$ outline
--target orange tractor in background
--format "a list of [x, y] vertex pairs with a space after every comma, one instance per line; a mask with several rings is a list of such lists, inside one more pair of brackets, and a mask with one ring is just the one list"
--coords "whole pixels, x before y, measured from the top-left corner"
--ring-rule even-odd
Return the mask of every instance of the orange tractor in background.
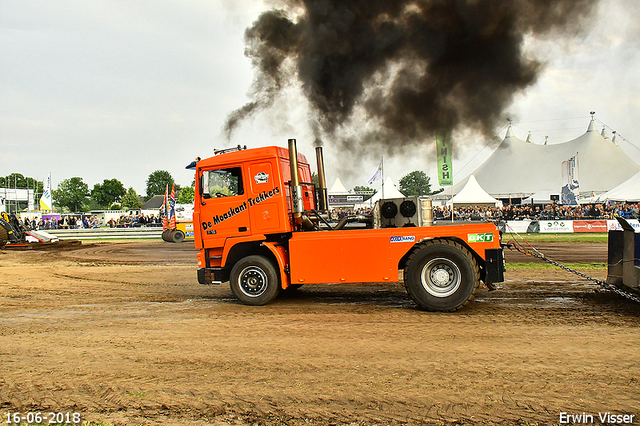
[[212, 157], [195, 162], [196, 183], [193, 219], [195, 244], [198, 250], [198, 281], [202, 284], [218, 284], [229, 281], [232, 292], [240, 302], [250, 305], [263, 305], [272, 301], [281, 290], [298, 287], [305, 284], [385, 282], [395, 283], [404, 281], [407, 291], [421, 309], [436, 311], [454, 311], [472, 300], [482, 282], [491, 289], [494, 283], [503, 281], [504, 263], [499, 230], [493, 223], [453, 224], [433, 226], [431, 200], [409, 197], [404, 199], [380, 200], [369, 215], [348, 216], [336, 224], [329, 223], [326, 185], [321, 147], [316, 148], [319, 182], [318, 189], [311, 182], [311, 170], [306, 158], [297, 152], [296, 141], [291, 138], [287, 149], [275, 146], [251, 149], [236, 148], [218, 152]]

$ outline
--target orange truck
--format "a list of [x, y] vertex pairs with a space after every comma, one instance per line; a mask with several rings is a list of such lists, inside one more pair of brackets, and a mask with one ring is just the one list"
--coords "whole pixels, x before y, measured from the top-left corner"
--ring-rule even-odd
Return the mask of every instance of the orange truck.
[[403, 281], [409, 294], [421, 309], [436, 311], [455, 311], [472, 300], [482, 281], [491, 290], [494, 283], [503, 281], [504, 264], [499, 229], [491, 223], [433, 225], [430, 200], [411, 197], [404, 199], [380, 200], [370, 214], [346, 217], [336, 224], [327, 220], [328, 206], [322, 147], [316, 148], [319, 183], [317, 188], [312, 182], [311, 169], [305, 156], [297, 152], [295, 139], [289, 139], [288, 149], [275, 146], [251, 149], [235, 148], [217, 152], [213, 157], [196, 161], [190, 165], [196, 169], [195, 203], [193, 217], [195, 242], [198, 253], [198, 281], [202, 284], [219, 284], [228, 281], [233, 294], [242, 304], [263, 305], [272, 301], [281, 290], [294, 289], [306, 284], [384, 282], [397, 283]]

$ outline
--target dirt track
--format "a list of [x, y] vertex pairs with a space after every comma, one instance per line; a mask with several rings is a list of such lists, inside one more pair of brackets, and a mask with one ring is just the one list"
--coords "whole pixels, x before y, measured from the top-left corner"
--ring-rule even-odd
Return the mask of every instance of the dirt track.
[[[481, 291], [478, 298], [460, 312], [448, 314], [418, 312], [399, 284], [306, 286], [262, 308], [237, 305], [227, 286], [200, 286], [195, 277], [195, 254], [192, 244], [140, 243], [83, 244], [80, 248], [58, 252], [0, 252], [0, 413], [6, 422], [6, 413], [16, 411], [80, 411], [84, 419], [105, 421], [115, 424], [225, 425], [266, 424], [458, 424], [473, 425], [556, 424], [562, 411], [576, 414], [606, 412], [634, 414], [637, 425], [640, 367], [638, 363], [640, 306], [614, 295], [595, 292], [595, 285], [559, 270], [510, 272], [498, 292]], [[561, 261], [585, 261], [606, 262], [606, 244], [539, 245]], [[507, 260], [524, 261], [509, 251]], [[590, 273], [603, 279], [605, 272]]]

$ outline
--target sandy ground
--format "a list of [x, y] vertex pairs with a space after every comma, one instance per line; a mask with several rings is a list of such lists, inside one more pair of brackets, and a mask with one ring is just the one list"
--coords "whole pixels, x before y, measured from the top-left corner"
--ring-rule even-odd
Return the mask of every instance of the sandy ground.
[[[197, 284], [193, 243], [136, 242], [88, 244], [62, 251], [0, 251], [0, 412], [3, 425], [11, 412], [80, 412], [83, 419], [117, 424], [220, 425], [327, 425], [334, 424], [385, 425], [407, 424], [448, 425], [545, 425], [558, 423], [560, 412], [594, 414], [605, 411], [633, 415], [639, 425], [640, 366], [638, 362], [640, 306], [611, 294], [596, 292], [596, 285], [560, 270], [509, 272], [497, 292], [480, 291], [479, 298], [457, 313], [442, 314], [417, 311], [401, 285], [382, 284], [307, 286], [282, 296], [266, 307], [247, 307], [235, 302], [227, 285], [205, 286]], [[606, 262], [606, 243], [538, 244], [560, 260]], [[527, 260], [507, 252], [508, 261]], [[604, 279], [605, 272], [597, 271], [591, 274]]]

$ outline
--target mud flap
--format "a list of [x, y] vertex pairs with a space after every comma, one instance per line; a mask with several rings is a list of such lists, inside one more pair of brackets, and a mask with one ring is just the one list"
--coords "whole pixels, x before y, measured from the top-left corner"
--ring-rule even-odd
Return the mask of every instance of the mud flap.
[[493, 283], [504, 281], [504, 269], [505, 271], [503, 252], [502, 248], [498, 249], [485, 249], [485, 276], [484, 281], [489, 291], [497, 290]]

